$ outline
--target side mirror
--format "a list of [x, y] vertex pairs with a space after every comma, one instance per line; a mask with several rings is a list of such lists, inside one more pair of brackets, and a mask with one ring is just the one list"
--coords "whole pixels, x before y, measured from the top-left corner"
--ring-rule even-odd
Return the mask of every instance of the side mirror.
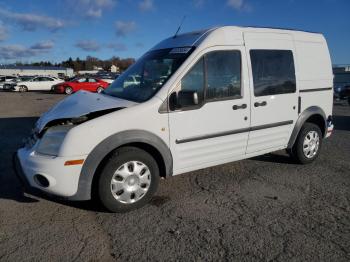
[[178, 108], [182, 108], [192, 106], [198, 105], [199, 103], [199, 99], [198, 94], [196, 91], [182, 90], [183, 91], [179, 91], [177, 95], [176, 102]]

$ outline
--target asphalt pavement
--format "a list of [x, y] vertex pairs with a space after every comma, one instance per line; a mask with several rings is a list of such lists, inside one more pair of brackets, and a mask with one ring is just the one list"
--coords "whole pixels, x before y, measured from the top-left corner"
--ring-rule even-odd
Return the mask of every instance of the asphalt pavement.
[[161, 181], [158, 193], [147, 206], [129, 213], [112, 215], [93, 202], [70, 202], [39, 195], [24, 194], [12, 166], [12, 153], [22, 144], [22, 139], [28, 135], [38, 116], [66, 96], [46, 93], [10, 93], [0, 92], [0, 261], [87, 261], [91, 260], [110, 261], [258, 261], [350, 261], [350, 106], [343, 102], [336, 102], [334, 109], [335, 130], [332, 137], [325, 140], [320, 158], [312, 164], [304, 166], [295, 163], [282, 151], [177, 176]]

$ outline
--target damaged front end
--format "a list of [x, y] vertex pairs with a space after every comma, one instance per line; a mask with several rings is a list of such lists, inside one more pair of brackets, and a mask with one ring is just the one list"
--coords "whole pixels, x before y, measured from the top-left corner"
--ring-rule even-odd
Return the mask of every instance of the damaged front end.
[[50, 128], [56, 126], [75, 126], [99, 117], [122, 109], [126, 107], [119, 107], [115, 108], [107, 109], [89, 113], [88, 114], [76, 117], [68, 118], [56, 119], [49, 122], [38, 132], [38, 137], [41, 138], [46, 131]]
[[25, 148], [31, 148], [35, 146], [35, 151], [40, 154], [53, 156], [57, 156], [60, 146], [69, 130], [76, 126], [88, 121], [113, 112], [123, 109], [124, 107], [115, 108], [107, 109], [89, 113], [88, 114], [77, 117], [58, 119], [53, 120], [49, 122], [42, 128], [34, 128], [30, 137], [26, 139], [25, 144]]
[[33, 148], [36, 152], [47, 155], [57, 156], [60, 146], [69, 130], [74, 127], [83, 123], [99, 117], [137, 104], [133, 102], [101, 94], [97, 94], [84, 91], [80, 91], [75, 94], [68, 97], [57, 104], [47, 112], [40, 117], [36, 123], [31, 135], [25, 142], [25, 148]]

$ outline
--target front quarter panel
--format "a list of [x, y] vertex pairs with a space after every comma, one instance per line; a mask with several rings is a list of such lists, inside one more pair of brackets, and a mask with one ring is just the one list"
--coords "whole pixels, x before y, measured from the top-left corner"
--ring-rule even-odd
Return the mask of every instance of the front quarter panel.
[[81, 200], [87, 200], [91, 198], [91, 192], [93, 180], [95, 173], [103, 159], [111, 152], [115, 149], [125, 144], [138, 142], [150, 144], [159, 151], [165, 163], [166, 175], [170, 175], [172, 171], [172, 158], [169, 145], [168, 114], [162, 114], [158, 113], [158, 109], [162, 101], [155, 97], [150, 101], [140, 104], [105, 115], [82, 124], [70, 130], [65, 139], [61, 147], [59, 155], [70, 156], [75, 156], [82, 155], [83, 151], [88, 155], [83, 165], [79, 180], [77, 194], [70, 199]]

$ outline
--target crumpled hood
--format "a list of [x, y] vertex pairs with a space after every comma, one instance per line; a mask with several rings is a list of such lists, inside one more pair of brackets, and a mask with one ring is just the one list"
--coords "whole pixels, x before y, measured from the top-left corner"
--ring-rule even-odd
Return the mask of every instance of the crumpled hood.
[[138, 103], [130, 101], [117, 98], [101, 94], [93, 93], [85, 91], [81, 91], [69, 96], [58, 103], [40, 117], [36, 124], [36, 131], [40, 133], [48, 123], [54, 120], [61, 119], [67, 119], [74, 118], [86, 115], [90, 113], [109, 109], [118, 108], [123, 108], [132, 106]]

